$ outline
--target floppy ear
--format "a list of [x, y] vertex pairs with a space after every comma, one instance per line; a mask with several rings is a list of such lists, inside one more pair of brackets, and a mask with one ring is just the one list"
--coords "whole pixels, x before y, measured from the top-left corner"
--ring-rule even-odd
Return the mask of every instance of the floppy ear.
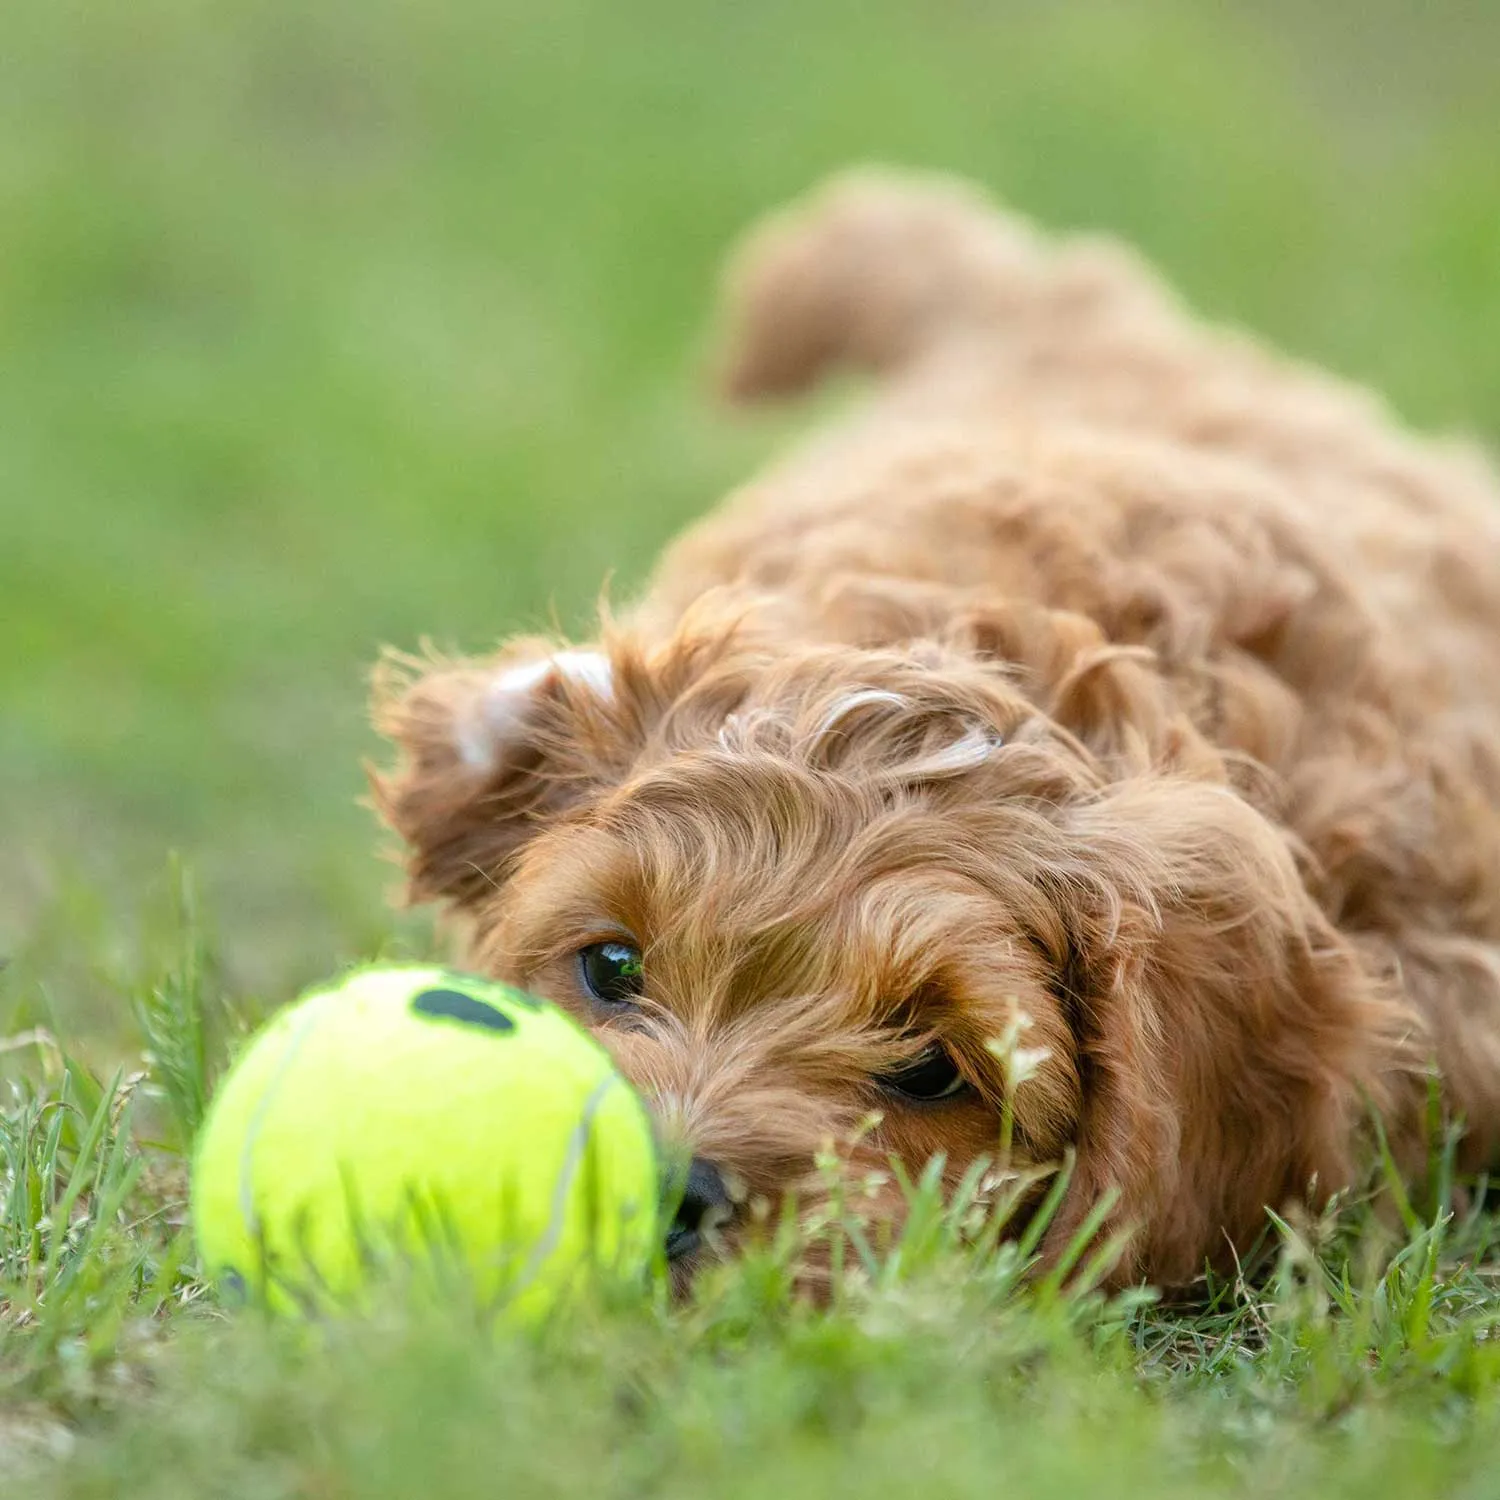
[[635, 696], [628, 693], [633, 670], [601, 650], [563, 648], [539, 638], [515, 642], [490, 662], [387, 661], [376, 675], [374, 717], [377, 729], [396, 744], [400, 757], [394, 770], [369, 773], [377, 810], [407, 844], [410, 900], [442, 899], [460, 907], [485, 901], [503, 883], [515, 855], [543, 823], [562, 814], [591, 791], [625, 776], [642, 739]]
[[1075, 1034], [1083, 1095], [1073, 1180], [1045, 1247], [1059, 1256], [1103, 1193], [1120, 1195], [1107, 1225], [1134, 1230], [1130, 1249], [1114, 1280], [1125, 1284], [1145, 1273], [1168, 1284], [1186, 1282], [1253, 1240], [1266, 1223], [1265, 1209], [1310, 1196], [1325, 1197], [1350, 1184], [1357, 1167], [1355, 1150], [1371, 1107], [1400, 1115], [1416, 1092], [1401, 1086], [1420, 1060], [1408, 1049], [1417, 1026], [1386, 975], [1373, 973], [1307, 894], [1281, 834], [1232, 791], [1200, 783], [1143, 779], [1121, 784], [1072, 813], [1067, 835], [1088, 865], [1084, 877], [1055, 895], [1069, 951], [1057, 960], [1059, 997]]

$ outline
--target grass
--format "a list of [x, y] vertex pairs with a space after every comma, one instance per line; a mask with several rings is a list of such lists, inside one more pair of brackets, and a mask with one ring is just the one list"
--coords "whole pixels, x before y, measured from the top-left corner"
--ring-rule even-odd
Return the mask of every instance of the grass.
[[1500, 1352], [1495, 1217], [1445, 1188], [1386, 1225], [1365, 1200], [1300, 1226], [1280, 1221], [1265, 1275], [1210, 1285], [1193, 1305], [1164, 1306], [1144, 1291], [1116, 1297], [1027, 1272], [1029, 1244], [994, 1245], [984, 1216], [962, 1192], [945, 1203], [931, 1174], [906, 1184], [911, 1216], [897, 1245], [875, 1252], [840, 1215], [807, 1231], [843, 1240], [847, 1250], [829, 1309], [811, 1309], [794, 1296], [792, 1272], [802, 1243], [790, 1236], [707, 1279], [690, 1306], [676, 1307], [660, 1293], [527, 1334], [485, 1331], [460, 1312], [392, 1297], [371, 1315], [313, 1327], [221, 1312], [200, 1278], [184, 1220], [184, 1150], [224, 1052], [200, 1039], [223, 1034], [223, 999], [189, 913], [138, 992], [144, 1070], [103, 1078], [43, 1032], [24, 1039], [38, 1064], [14, 1069], [0, 1133], [0, 1462], [27, 1494], [58, 1497], [529, 1495], [906, 1495], [915, 1484], [948, 1495], [991, 1494], [998, 1482], [1021, 1494], [1284, 1495], [1490, 1495], [1500, 1446]]
[[[831, 1314], [796, 1307], [775, 1255], [722, 1276], [688, 1310], [628, 1309], [552, 1340], [486, 1339], [460, 1321], [402, 1311], [315, 1334], [225, 1317], [201, 1283], [183, 1224], [183, 1154], [225, 1051], [245, 1021], [348, 958], [431, 949], [425, 922], [392, 914], [362, 789], [363, 675], [381, 642], [480, 646], [518, 625], [582, 619], [604, 576], [628, 592], [666, 535], [771, 452], [796, 417], [730, 418], [698, 392], [714, 265], [750, 218], [850, 159], [886, 159], [968, 172], [1051, 225], [1114, 228], [1145, 247], [1200, 307], [1381, 388], [1412, 422], [1500, 435], [1500, 204], [1492, 78], [1500, 11], [1458, 0], [1351, 5], [770, 0], [751, 6], [378, 0], [146, 0], [113, 9], [15, 0], [0, 53], [0, 621], [0, 1183], [0, 1477], [36, 1496], [894, 1493], [1492, 1494], [1499, 1452], [1494, 1219], [1455, 1197], [1417, 1206], [1394, 1228], [1357, 1202], [1328, 1222], [1276, 1229], [1272, 1273], [1185, 1308], [1057, 1294], [965, 1249], [926, 1199], [923, 1234], [872, 1268], [857, 1260]], [[169, 850], [198, 872], [198, 901]]]

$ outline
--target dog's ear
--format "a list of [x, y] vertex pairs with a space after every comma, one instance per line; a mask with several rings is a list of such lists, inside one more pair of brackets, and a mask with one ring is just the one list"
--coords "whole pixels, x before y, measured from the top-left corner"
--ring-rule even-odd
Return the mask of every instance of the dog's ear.
[[566, 646], [544, 638], [517, 639], [487, 661], [388, 657], [375, 675], [374, 726], [398, 748], [393, 769], [369, 772], [376, 809], [407, 844], [410, 900], [439, 900], [464, 909], [487, 904], [504, 884], [520, 851], [540, 830], [624, 783], [643, 764], [713, 734], [738, 704], [765, 658], [754, 648], [737, 650], [738, 614], [719, 620], [706, 610], [654, 645], [605, 618], [602, 644], [589, 647]]
[[377, 811], [407, 844], [410, 900], [443, 900], [468, 907], [488, 899], [504, 881], [514, 857], [535, 832], [588, 794], [625, 776], [642, 740], [635, 666], [602, 650], [569, 648], [536, 639], [514, 642], [491, 662], [386, 661], [375, 677], [375, 727], [396, 744], [400, 760], [390, 772], [370, 772]]
[[1353, 1150], [1371, 1107], [1398, 1113], [1411, 1093], [1401, 1083], [1418, 1060], [1407, 1051], [1415, 1026], [1388, 979], [1372, 972], [1308, 896], [1282, 836], [1240, 797], [1221, 787], [1169, 779], [1125, 782], [1071, 812], [1066, 835], [1084, 862], [1068, 885], [1052, 893], [1067, 951], [1055, 955], [1058, 998], [1075, 1036], [1083, 1099], [1072, 1184], [1044, 1244], [1059, 1257], [1103, 1194], [1119, 1195], [1106, 1226], [1132, 1230], [1131, 1247], [1114, 1278], [1124, 1284], [1145, 1267], [1167, 1283], [1189, 1281], [1266, 1226], [1265, 1210], [1309, 1194], [1329, 1195], [1348, 1185], [1355, 1170]]

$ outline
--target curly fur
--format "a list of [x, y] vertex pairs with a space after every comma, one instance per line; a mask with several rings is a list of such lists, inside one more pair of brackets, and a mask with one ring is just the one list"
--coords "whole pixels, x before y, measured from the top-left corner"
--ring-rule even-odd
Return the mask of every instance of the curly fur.
[[[753, 234], [728, 275], [726, 386], [741, 399], [794, 394], [842, 364], [877, 376], [865, 403], [675, 542], [639, 603], [582, 651], [523, 639], [488, 661], [420, 662], [384, 675], [377, 715], [402, 760], [375, 783], [381, 811], [410, 847], [411, 894], [462, 914], [469, 963], [558, 998], [596, 1026], [672, 1132], [722, 1167], [743, 1203], [781, 1200], [827, 1140], [858, 1135], [853, 1167], [943, 1153], [951, 1175], [994, 1148], [1007, 1073], [988, 1043], [1026, 1016], [1039, 1063], [1010, 1099], [1018, 1151], [1039, 1163], [1077, 1152], [1070, 1192], [1051, 1235], [1065, 1241], [1105, 1191], [1117, 1194], [1110, 1222], [1136, 1231], [1118, 1277], [1180, 1282], [1252, 1241], [1268, 1206], [1345, 1187], [1360, 1173], [1372, 1107], [1413, 1171], [1424, 1160], [1420, 1099], [1435, 1061], [1473, 1166], [1493, 1160], [1500, 1127], [1500, 494], [1478, 455], [1405, 435], [1371, 397], [1191, 320], [1144, 266], [1113, 243], [1049, 239], [954, 182], [861, 172], [838, 180]], [[648, 986], [640, 1008], [602, 1017], [580, 988], [577, 949], [618, 936], [641, 944]], [[952, 1101], [918, 1106], [881, 1088], [876, 1077], [935, 1039], [949, 1048], [970, 1087]]]

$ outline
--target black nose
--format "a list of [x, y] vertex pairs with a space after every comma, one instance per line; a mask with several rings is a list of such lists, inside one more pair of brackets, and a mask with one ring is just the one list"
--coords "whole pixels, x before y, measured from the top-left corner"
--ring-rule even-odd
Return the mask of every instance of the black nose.
[[705, 1232], [728, 1219], [733, 1205], [723, 1177], [714, 1163], [696, 1156], [691, 1163], [672, 1222], [668, 1230], [665, 1249], [670, 1262], [692, 1254], [701, 1245]]

